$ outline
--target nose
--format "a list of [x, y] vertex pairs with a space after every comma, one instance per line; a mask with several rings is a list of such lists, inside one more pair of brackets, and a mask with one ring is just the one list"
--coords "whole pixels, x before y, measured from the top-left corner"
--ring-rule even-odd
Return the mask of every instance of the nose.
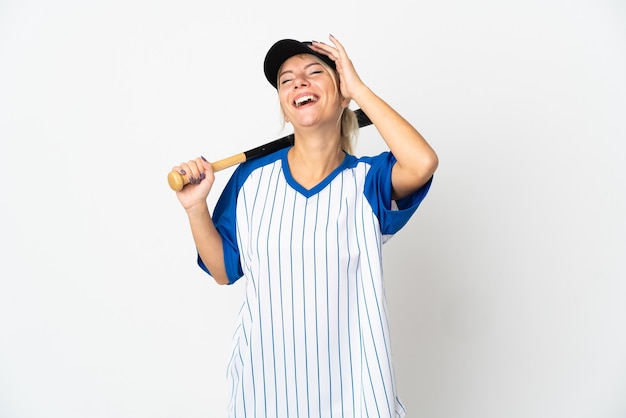
[[309, 86], [309, 83], [307, 79], [302, 77], [298, 77], [295, 81], [294, 84], [294, 88], [300, 88]]

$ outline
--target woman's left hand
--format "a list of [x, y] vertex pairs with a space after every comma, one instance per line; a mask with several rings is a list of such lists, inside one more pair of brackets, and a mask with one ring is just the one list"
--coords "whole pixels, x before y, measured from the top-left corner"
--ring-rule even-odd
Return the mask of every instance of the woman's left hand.
[[334, 45], [334, 47], [324, 43], [315, 41], [312, 44], [312, 49], [319, 53], [326, 55], [335, 62], [336, 68], [340, 78], [340, 87], [341, 93], [344, 98], [352, 100], [357, 95], [359, 90], [366, 86], [360, 78], [355, 69], [351, 60], [348, 56], [343, 46], [334, 36], [330, 35], [329, 38]]

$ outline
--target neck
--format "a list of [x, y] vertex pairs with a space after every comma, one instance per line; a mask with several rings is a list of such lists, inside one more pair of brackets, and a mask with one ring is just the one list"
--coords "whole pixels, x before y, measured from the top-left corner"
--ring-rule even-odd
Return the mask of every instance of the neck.
[[336, 168], [342, 163], [345, 157], [345, 153], [341, 150], [339, 133], [335, 130], [327, 136], [318, 132], [314, 134], [299, 133], [295, 135], [294, 147], [289, 151], [288, 158], [290, 171], [294, 179], [304, 187], [308, 189], [315, 186], [325, 178]]

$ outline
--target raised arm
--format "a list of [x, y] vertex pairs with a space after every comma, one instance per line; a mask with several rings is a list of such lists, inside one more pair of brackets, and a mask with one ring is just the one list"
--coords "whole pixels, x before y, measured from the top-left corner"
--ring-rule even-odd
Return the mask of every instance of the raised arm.
[[341, 43], [331, 35], [330, 40], [336, 47], [317, 42], [313, 43], [313, 48], [317, 51], [325, 54], [334, 60], [340, 77], [340, 84], [341, 92], [344, 97], [355, 101], [358, 105], [370, 119], [397, 160], [392, 172], [393, 199], [399, 199], [413, 193], [426, 183], [433, 175], [438, 165], [438, 158], [436, 153], [416, 129], [387, 103], [379, 97], [361, 80]]

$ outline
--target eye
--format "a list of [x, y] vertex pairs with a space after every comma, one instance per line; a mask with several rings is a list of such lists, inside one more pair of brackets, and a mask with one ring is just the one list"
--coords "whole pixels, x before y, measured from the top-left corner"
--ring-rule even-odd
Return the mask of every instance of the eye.
[[280, 81], [281, 86], [282, 85], [284, 85], [291, 81], [293, 79], [287, 78], [286, 78]]

